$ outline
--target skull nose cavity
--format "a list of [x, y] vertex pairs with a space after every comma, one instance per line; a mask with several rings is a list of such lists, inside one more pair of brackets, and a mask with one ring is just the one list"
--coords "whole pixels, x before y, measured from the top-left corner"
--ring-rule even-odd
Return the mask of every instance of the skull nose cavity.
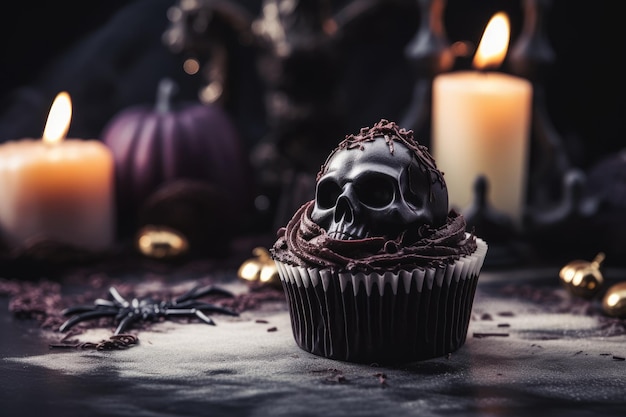
[[354, 221], [354, 210], [352, 205], [349, 200], [346, 196], [340, 196], [337, 201], [337, 203], [334, 214], [334, 223], [340, 223], [349, 224]]
[[329, 236], [336, 239], [346, 240], [359, 239], [365, 237], [365, 229], [363, 225], [359, 226], [355, 224], [355, 206], [347, 195], [343, 194], [337, 199], [335, 209], [333, 216], [333, 220], [328, 230]]

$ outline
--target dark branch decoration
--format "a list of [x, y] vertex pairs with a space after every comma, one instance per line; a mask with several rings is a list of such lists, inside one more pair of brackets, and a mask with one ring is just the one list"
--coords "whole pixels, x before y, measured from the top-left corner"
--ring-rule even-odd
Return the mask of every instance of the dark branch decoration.
[[[376, 12], [399, 2], [384, 0], [365, 0], [349, 2], [338, 10], [334, 10], [330, 0], [264, 0], [257, 17], [231, 0], [198, 0], [193, 2], [180, 1], [169, 10], [168, 17], [171, 23], [164, 34], [164, 44], [174, 53], [197, 62], [206, 85], [199, 91], [200, 101], [224, 101], [233, 86], [227, 75], [234, 58], [228, 48], [235, 43], [252, 47], [257, 57], [257, 71], [265, 87], [265, 113], [270, 132], [266, 140], [284, 159], [283, 163], [315, 172], [326, 154], [313, 156], [317, 148], [326, 149], [333, 146], [345, 131], [344, 121], [346, 109], [340, 94], [339, 75], [343, 67], [342, 56], [352, 42], [358, 42], [359, 34], [369, 28], [364, 24], [375, 19]], [[319, 141], [329, 139], [328, 146], [320, 146]], [[220, 94], [206, 94], [210, 90]]]
[[275, 211], [272, 223], [283, 224], [285, 213], [303, 204], [302, 197], [290, 191], [311, 186], [315, 174], [326, 157], [326, 149], [332, 149], [346, 131], [347, 105], [341, 81], [347, 53], [372, 27], [377, 20], [377, 14], [391, 7], [398, 7], [406, 0], [370, 0], [348, 1], [342, 6], [334, 5], [328, 0], [263, 0], [256, 15], [231, 0], [196, 0], [191, 2], [180, 0], [168, 12], [170, 24], [163, 36], [163, 42], [171, 52], [193, 62], [203, 80], [198, 96], [202, 102], [219, 102], [227, 106], [239, 87], [231, 75], [237, 59], [242, 59], [233, 50], [241, 46], [253, 52], [256, 72], [262, 85], [262, 107], [264, 123], [268, 130], [249, 153], [259, 192], [270, 200], [270, 207]]

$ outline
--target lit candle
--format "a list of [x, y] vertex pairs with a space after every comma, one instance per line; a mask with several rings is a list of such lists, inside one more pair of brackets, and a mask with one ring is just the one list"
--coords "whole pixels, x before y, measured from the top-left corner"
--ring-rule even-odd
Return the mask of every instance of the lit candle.
[[433, 154], [447, 184], [451, 206], [463, 211], [472, 203], [474, 183], [478, 176], [484, 175], [489, 183], [489, 200], [494, 208], [508, 215], [519, 225], [522, 217], [525, 195], [531, 114], [532, 88], [530, 81], [503, 73], [486, 71], [486, 68], [497, 67], [504, 59], [508, 47], [510, 32], [507, 15], [501, 12], [493, 16], [486, 28], [474, 58], [473, 67], [482, 71], [458, 71], [437, 76], [433, 81], [432, 138]]
[[113, 205], [114, 169], [112, 154], [102, 142], [96, 140], [64, 139], [69, 129], [72, 109], [69, 95], [63, 91], [56, 98], [50, 110], [44, 131], [43, 140], [25, 139], [10, 141], [0, 146], [0, 238], [11, 247], [22, 247], [32, 239], [48, 239], [92, 251], [104, 250], [112, 244], [114, 237], [114, 209]]

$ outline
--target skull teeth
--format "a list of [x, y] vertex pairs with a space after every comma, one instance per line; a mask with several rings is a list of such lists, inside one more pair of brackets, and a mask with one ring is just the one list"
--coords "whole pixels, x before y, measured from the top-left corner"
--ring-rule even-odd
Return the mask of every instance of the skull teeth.
[[344, 226], [343, 228], [341, 224], [335, 224], [331, 226], [328, 232], [329, 237], [339, 240], [352, 240], [361, 239], [367, 237], [363, 227], [354, 229]]
[[335, 231], [337, 232], [333, 232], [329, 233], [329, 236], [334, 239], [341, 240], [348, 240], [359, 239], [359, 237], [350, 235], [351, 234]]

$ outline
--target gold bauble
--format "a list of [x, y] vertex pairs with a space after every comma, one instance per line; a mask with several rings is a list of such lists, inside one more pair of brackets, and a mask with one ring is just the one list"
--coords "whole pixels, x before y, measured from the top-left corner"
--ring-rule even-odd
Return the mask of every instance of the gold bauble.
[[253, 249], [254, 258], [250, 258], [242, 263], [238, 270], [238, 277], [247, 281], [257, 282], [264, 284], [269, 284], [279, 286], [281, 285], [276, 265], [269, 252], [266, 248], [261, 247], [257, 247]]
[[609, 287], [602, 300], [602, 308], [606, 314], [613, 317], [626, 318], [626, 282], [620, 282]]
[[171, 228], [160, 226], [149, 225], [140, 229], [137, 234], [136, 243], [137, 249], [144, 255], [151, 258], [160, 259], [170, 259], [178, 257], [187, 253], [189, 249], [189, 243], [185, 236], [181, 233]]
[[573, 295], [588, 299], [592, 298], [600, 289], [604, 281], [600, 268], [601, 264], [605, 257], [604, 253], [600, 252], [591, 262], [582, 260], [575, 260], [569, 263], [562, 268], [559, 273], [559, 277], [561, 282], [568, 291]]

